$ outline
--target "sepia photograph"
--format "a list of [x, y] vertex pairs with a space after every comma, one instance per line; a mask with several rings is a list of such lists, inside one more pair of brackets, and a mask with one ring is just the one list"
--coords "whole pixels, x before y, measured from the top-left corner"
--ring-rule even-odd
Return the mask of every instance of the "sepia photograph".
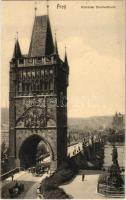
[[42, 0], [38, 1], [28, 0], [3, 0], [1, 3], [1, 100], [1, 141], [0, 145], [1, 151], [1, 199], [118, 199], [125, 199], [125, 43], [125, 0]]

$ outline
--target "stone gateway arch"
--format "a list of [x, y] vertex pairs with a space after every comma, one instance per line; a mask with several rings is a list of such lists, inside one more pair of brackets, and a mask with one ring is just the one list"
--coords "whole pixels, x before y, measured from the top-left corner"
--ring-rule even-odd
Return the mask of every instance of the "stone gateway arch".
[[23, 55], [21, 51], [18, 38], [15, 43], [14, 51], [13, 56], [10, 62], [10, 80], [9, 103], [9, 152], [10, 164], [11, 168], [22, 166], [22, 162], [27, 167], [30, 165], [35, 164], [35, 158], [36, 148], [39, 142], [43, 140], [48, 147], [50, 152], [51, 158], [51, 171], [55, 171], [57, 168], [67, 156], [67, 93], [69, 69], [66, 52], [65, 53], [65, 57], [63, 62], [58, 53], [56, 38], [54, 43], [51, 30], [50, 21], [48, 15], [43, 16], [35, 16], [30, 45], [28, 55]]

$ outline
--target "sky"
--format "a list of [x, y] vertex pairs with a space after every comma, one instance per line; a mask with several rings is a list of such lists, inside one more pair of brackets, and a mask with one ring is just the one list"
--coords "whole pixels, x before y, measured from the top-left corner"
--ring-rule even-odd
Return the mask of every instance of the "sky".
[[[64, 59], [65, 46], [66, 44], [68, 59], [70, 68], [68, 94], [68, 117], [83, 117], [107, 115], [114, 115], [115, 111], [124, 113], [124, 83], [125, 79], [124, 68], [124, 5], [123, 1], [89, 1], [77, 1], [79, 2], [71, 1], [50, 1], [49, 15], [53, 34], [53, 37], [56, 30], [59, 53], [62, 59]], [[3, 0], [2, 5], [2, 25], [1, 23], [2, 28], [1, 37], [2, 37], [1, 60], [2, 65], [1, 72], [1, 107], [8, 107], [9, 103], [9, 62], [12, 56], [14, 47], [14, 40], [17, 31], [22, 53], [27, 54], [28, 52], [31, 36], [35, 13], [34, 9], [35, 5], [34, 1], [12, 1], [8, 2]], [[37, 15], [42, 15], [47, 13], [45, 1], [37, 1]], [[66, 5], [66, 9], [57, 9], [58, 2], [61, 5]], [[96, 6], [112, 6], [115, 8], [105, 8], [101, 7], [96, 9]], [[94, 6], [94, 8], [81, 8], [81, 6]]]

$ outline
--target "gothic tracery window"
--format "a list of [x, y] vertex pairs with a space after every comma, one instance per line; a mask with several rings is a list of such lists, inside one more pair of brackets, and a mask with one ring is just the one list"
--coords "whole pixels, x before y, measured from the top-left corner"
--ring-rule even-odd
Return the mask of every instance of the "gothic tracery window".
[[50, 70], [50, 74], [49, 87], [52, 92], [53, 89], [53, 70]]

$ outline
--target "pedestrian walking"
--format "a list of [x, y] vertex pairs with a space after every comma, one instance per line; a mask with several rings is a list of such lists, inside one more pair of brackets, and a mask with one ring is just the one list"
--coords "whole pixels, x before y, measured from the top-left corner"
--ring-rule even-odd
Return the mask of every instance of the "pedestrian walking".
[[12, 172], [11, 176], [13, 182], [14, 179], [14, 174]]
[[82, 174], [82, 181], [84, 181], [85, 176], [86, 175]]

